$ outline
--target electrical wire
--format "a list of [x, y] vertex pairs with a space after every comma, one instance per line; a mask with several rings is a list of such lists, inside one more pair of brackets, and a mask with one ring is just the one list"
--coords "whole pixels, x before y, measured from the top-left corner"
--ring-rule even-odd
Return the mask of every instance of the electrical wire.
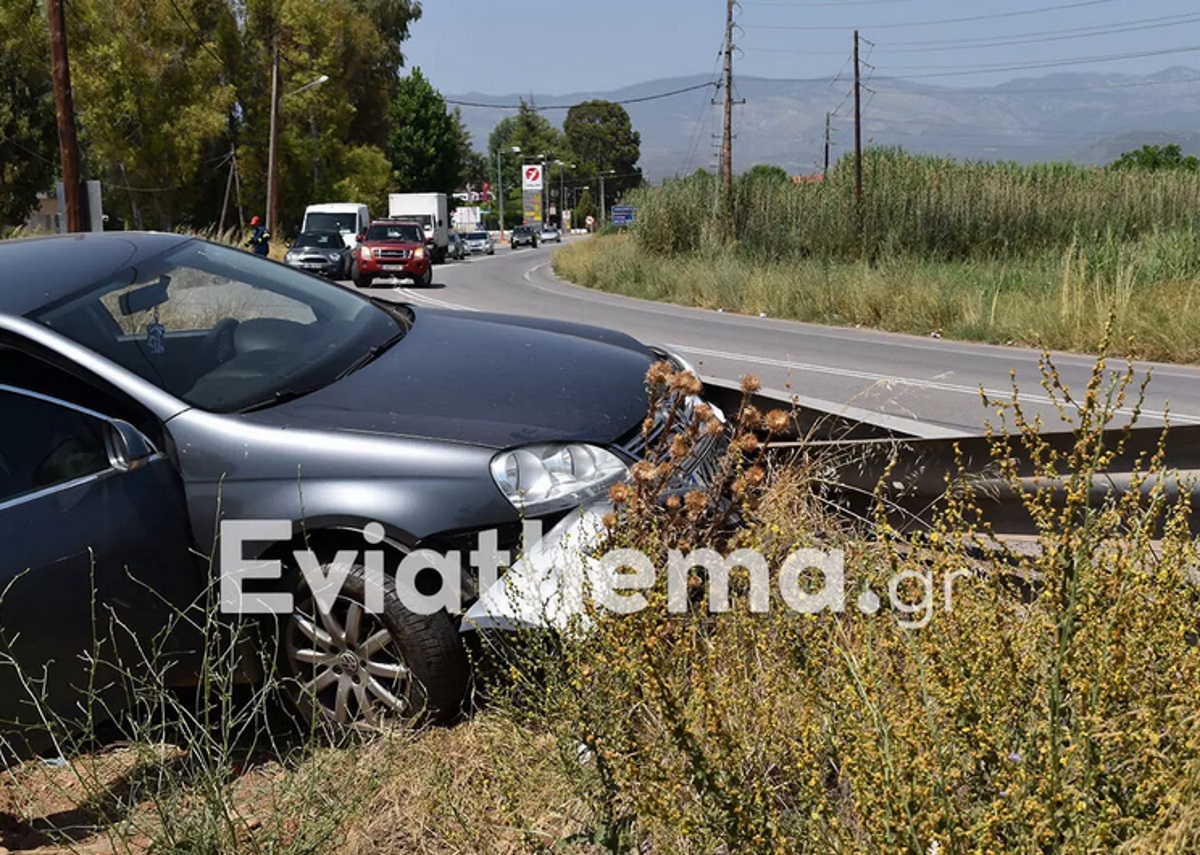
[[1167, 48], [1107, 55], [1043, 61], [1015, 64], [995, 64], [976, 66], [924, 66], [892, 67], [888, 71], [919, 71], [923, 69], [937, 69], [928, 73], [913, 74], [889, 75], [890, 79], [899, 80], [910, 80], [1016, 71], [1032, 70], [1101, 63], [1141, 58], [1170, 55], [1200, 51], [1200, 44], [1176, 48]]
[[[568, 110], [577, 105], [553, 105], [535, 106], [531, 104], [492, 104], [480, 102], [474, 102], [451, 99], [445, 99], [446, 103], [461, 106], [481, 108], [511, 110], [527, 107], [537, 112], [542, 112], [552, 110]], [[609, 103], [620, 105], [641, 103], [673, 97], [717, 85], [712, 81], [707, 81], [703, 83], [658, 94], [614, 101]]]
[[[872, 25], [872, 31], [919, 27], [929, 27], [947, 24], [973, 22], [1047, 13], [1061, 10], [1120, 2], [1120, 0], [1076, 0], [1076, 2], [1027, 10], [1020, 10], [983, 15], [926, 21], [911, 21], [888, 24]], [[745, 29], [770, 30], [810, 30], [843, 31], [855, 28], [851, 26], [813, 26], [773, 24], [769, 26], [749, 26]]]

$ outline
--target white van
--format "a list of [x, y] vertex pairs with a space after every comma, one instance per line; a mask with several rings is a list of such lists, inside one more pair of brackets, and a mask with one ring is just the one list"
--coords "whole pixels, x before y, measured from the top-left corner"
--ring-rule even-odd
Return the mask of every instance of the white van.
[[371, 222], [367, 206], [359, 203], [324, 203], [307, 206], [302, 227], [302, 232], [319, 231], [335, 231], [340, 233], [346, 245], [352, 248], [357, 247], [359, 235], [365, 233]]

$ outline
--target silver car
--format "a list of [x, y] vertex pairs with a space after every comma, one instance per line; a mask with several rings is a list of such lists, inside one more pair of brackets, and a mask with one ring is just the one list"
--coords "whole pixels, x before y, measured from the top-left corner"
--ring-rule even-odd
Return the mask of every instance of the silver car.
[[482, 254], [493, 255], [495, 248], [494, 240], [489, 232], [480, 230], [468, 233], [464, 239], [464, 244], [468, 253], [473, 254]]
[[561, 242], [561, 233], [558, 228], [551, 224], [547, 223], [541, 227], [539, 238], [542, 242]]
[[464, 236], [457, 232], [451, 231], [448, 236], [448, 240], [447, 257], [457, 260], [463, 259], [468, 253], [464, 241]]

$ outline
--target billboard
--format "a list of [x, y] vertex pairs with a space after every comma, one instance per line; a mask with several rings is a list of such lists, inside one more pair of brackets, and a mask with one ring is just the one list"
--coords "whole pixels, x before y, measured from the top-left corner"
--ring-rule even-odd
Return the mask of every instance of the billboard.
[[522, 187], [524, 191], [542, 191], [544, 182], [543, 167], [541, 164], [524, 164], [522, 168]]

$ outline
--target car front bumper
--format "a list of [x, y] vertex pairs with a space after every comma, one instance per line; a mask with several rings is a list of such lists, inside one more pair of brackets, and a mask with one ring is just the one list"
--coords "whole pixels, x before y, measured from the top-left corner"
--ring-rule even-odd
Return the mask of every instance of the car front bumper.
[[343, 265], [340, 259], [336, 261], [310, 259], [290, 260], [284, 262], [291, 268], [324, 276], [332, 276], [342, 271]]

